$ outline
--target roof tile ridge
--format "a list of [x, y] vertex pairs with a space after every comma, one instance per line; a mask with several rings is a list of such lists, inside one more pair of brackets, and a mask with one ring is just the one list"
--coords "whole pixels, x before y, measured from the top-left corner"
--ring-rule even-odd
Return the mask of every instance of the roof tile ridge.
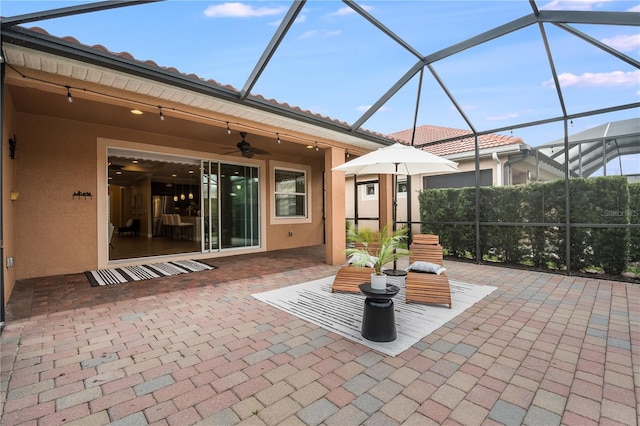
[[[194, 73], [185, 73], [172, 66], [161, 66], [152, 60], [144, 60], [138, 59], [129, 52], [114, 52], [100, 44], [90, 46], [81, 42], [77, 39], [71, 36], [60, 37], [52, 34], [43, 28], [39, 27], [29, 27], [28, 30], [36, 32], [53, 37], [62, 39], [73, 44], [103, 51], [108, 54], [118, 56], [153, 67], [183, 76], [183, 77], [210, 84], [233, 91], [239, 94], [241, 91], [229, 84], [224, 84], [212, 79], [205, 79]], [[268, 99], [261, 95], [257, 94], [251, 96], [257, 98], [265, 100], [265, 101], [297, 111], [348, 127], [350, 127], [350, 124], [341, 120], [319, 114], [308, 110], [304, 110], [298, 106], [294, 106], [284, 102], [280, 102], [272, 98]], [[386, 138], [390, 137], [382, 133], [360, 128], [364, 132], [368, 134]]]

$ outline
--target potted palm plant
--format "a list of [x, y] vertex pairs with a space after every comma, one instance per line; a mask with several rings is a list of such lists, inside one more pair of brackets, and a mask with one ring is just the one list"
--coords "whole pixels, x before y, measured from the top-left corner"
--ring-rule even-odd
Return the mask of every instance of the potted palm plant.
[[397, 260], [402, 257], [409, 255], [409, 251], [404, 248], [403, 242], [407, 237], [408, 228], [402, 228], [394, 231], [390, 231], [388, 225], [377, 232], [369, 228], [359, 228], [351, 225], [347, 230], [347, 240], [355, 246], [347, 248], [346, 254], [350, 259], [351, 266], [360, 267], [372, 267], [374, 271], [371, 275], [371, 286], [373, 290], [385, 290], [387, 277], [383, 272], [382, 268], [386, 265]]

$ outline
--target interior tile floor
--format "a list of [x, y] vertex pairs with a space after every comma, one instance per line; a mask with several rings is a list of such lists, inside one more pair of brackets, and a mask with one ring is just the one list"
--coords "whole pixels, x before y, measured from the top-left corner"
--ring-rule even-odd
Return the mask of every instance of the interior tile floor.
[[324, 246], [214, 259], [215, 270], [115, 286], [92, 288], [82, 273], [19, 281], [8, 303], [6, 325], [0, 337], [1, 349], [0, 425], [15, 425], [299, 425], [437, 425], [589, 425], [604, 424], [637, 425], [640, 396], [640, 285], [459, 262], [446, 262], [451, 279], [499, 287], [493, 293], [397, 357], [388, 357], [256, 300], [250, 294], [332, 275], [338, 267], [324, 264]]

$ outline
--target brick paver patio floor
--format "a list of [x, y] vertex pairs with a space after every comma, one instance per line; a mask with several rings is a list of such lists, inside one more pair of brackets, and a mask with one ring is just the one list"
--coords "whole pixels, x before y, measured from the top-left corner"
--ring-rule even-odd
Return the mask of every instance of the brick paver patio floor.
[[637, 425], [640, 396], [640, 285], [457, 262], [446, 263], [451, 279], [499, 287], [496, 291], [397, 357], [385, 356], [252, 298], [253, 293], [332, 275], [338, 268], [324, 264], [323, 246], [301, 249], [215, 259], [216, 270], [116, 286], [92, 288], [82, 273], [20, 281], [9, 301], [6, 326], [1, 336], [1, 391], [0, 412], [2, 425], [231, 425], [235, 424], [268, 425], [446, 424], [475, 425], [579, 425], [602, 424]]

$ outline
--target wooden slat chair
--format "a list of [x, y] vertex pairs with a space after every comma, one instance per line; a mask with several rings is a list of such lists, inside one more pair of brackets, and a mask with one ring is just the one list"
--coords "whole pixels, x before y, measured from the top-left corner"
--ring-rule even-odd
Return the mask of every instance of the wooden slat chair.
[[344, 266], [339, 269], [335, 277], [331, 290], [333, 292], [338, 291], [354, 293], [360, 293], [359, 285], [366, 282], [370, 282], [371, 278], [371, 274], [374, 270], [368, 267], [358, 267], [347, 265], [349, 266]]
[[[354, 293], [360, 293], [359, 285], [366, 282], [370, 282], [371, 278], [370, 277], [371, 273], [374, 272], [373, 268], [365, 267], [358, 267], [347, 265], [339, 269], [332, 285], [332, 292], [339, 291]], [[368, 247], [372, 253], [378, 252], [379, 244], [377, 243], [371, 243]], [[359, 249], [364, 249], [365, 247], [360, 243], [356, 243], [355, 247]]]
[[[450, 286], [448, 278], [445, 273], [439, 275], [430, 273], [408, 271], [406, 279], [406, 302], [416, 302], [440, 304], [447, 304], [451, 309], [452, 305]], [[411, 243], [409, 265], [416, 261], [424, 261], [444, 266], [442, 246], [438, 244], [438, 237], [436, 236], [422, 234], [414, 236], [412, 245]], [[427, 240], [430, 243], [422, 243]]]

